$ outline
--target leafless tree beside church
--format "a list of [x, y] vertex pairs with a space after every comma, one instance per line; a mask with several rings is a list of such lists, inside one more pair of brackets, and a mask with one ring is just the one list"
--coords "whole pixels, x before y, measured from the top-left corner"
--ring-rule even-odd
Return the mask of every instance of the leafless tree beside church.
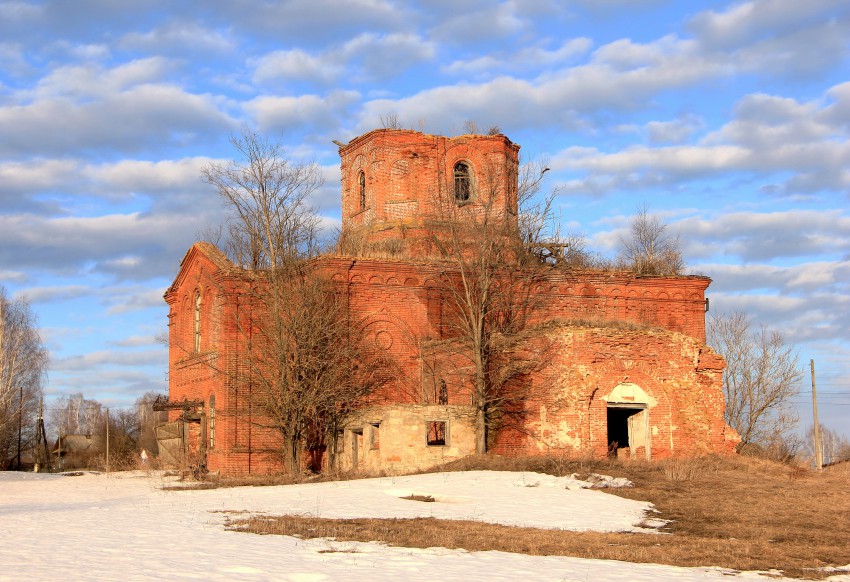
[[363, 357], [356, 326], [349, 326], [345, 299], [310, 260], [319, 254], [320, 218], [311, 205], [311, 195], [323, 184], [319, 169], [315, 164], [289, 161], [282, 146], [246, 129], [231, 141], [240, 158], [226, 164], [212, 164], [203, 169], [203, 179], [216, 188], [231, 216], [227, 227], [223, 251], [244, 271], [245, 292], [252, 309], [243, 311], [237, 323], [248, 348], [246, 360], [238, 367], [246, 372], [236, 380], [243, 386], [250, 384], [252, 404], [263, 413], [253, 420], [277, 431], [283, 439], [283, 461], [292, 474], [301, 471], [303, 450], [334, 443], [333, 436], [357, 402], [383, 380], [374, 360]]
[[[447, 189], [448, 200], [439, 201], [441, 215], [432, 227], [432, 238], [441, 255], [443, 268], [441, 292], [449, 313], [449, 333], [458, 343], [457, 355], [469, 361], [472, 379], [472, 403], [475, 408], [476, 453], [483, 454], [488, 450], [489, 440], [505, 421], [507, 416], [523, 399], [523, 394], [512, 382], [541, 364], [541, 359], [527, 353], [525, 358], [516, 357], [518, 334], [525, 328], [536, 298], [532, 289], [547, 267], [533, 251], [549, 231], [554, 194], [540, 200], [536, 199], [546, 169], [540, 163], [521, 166], [519, 176], [505, 174], [513, 170], [505, 166], [483, 168], [473, 183], [466, 185], [457, 181], [471, 178], [454, 176], [455, 184]], [[511, 210], [497, 204], [497, 199], [516, 199], [518, 215], [514, 217]], [[464, 204], [464, 195], [475, 203]], [[515, 183], [516, 191], [500, 192], [503, 187], [513, 191]], [[471, 189], [467, 196], [463, 188]]]
[[12, 300], [7, 296], [5, 288], [0, 285], [0, 470], [15, 467], [18, 459], [19, 442], [24, 451], [35, 441], [35, 418], [42, 393], [42, 384], [45, 378], [48, 359], [48, 353], [38, 333], [36, 319], [25, 299]]
[[709, 316], [707, 323], [707, 343], [720, 353], [727, 362], [723, 378], [723, 386], [726, 399], [726, 422], [740, 434], [742, 440], [741, 447], [750, 444], [770, 445], [795, 428], [798, 420], [796, 413], [791, 406], [790, 399], [798, 393], [802, 375], [795, 350], [788, 345], [780, 332], [756, 325], [744, 312], [735, 312], [725, 315]]

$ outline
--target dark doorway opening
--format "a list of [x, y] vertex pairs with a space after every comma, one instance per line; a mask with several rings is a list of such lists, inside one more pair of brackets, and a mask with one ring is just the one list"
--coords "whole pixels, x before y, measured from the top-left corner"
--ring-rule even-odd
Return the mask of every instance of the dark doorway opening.
[[608, 444], [610, 449], [622, 449], [631, 447], [630, 438], [629, 424], [628, 419], [641, 412], [644, 408], [616, 407], [609, 406], [607, 410]]

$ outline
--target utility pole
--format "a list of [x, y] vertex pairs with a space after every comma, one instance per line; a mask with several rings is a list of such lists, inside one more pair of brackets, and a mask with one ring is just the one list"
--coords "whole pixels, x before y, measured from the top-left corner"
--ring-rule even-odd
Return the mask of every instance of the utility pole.
[[813, 409], [814, 423], [814, 442], [816, 469], [821, 472], [823, 462], [819, 430], [818, 411], [816, 393], [815, 364], [813, 359], [810, 359], [812, 390]]
[[46, 436], [44, 429], [43, 418], [43, 397], [39, 402], [39, 407], [36, 430], [36, 461], [34, 469], [36, 473], [41, 471], [42, 458], [46, 464], [49, 460], [49, 455], [47, 447]]
[[109, 408], [106, 408], [106, 460], [105, 464], [106, 468], [106, 473], [109, 473], [109, 414]]
[[22, 417], [23, 395], [23, 388], [21, 385], [19, 388], [19, 422], [17, 456], [17, 470], [20, 471], [21, 469], [21, 452], [22, 430]]

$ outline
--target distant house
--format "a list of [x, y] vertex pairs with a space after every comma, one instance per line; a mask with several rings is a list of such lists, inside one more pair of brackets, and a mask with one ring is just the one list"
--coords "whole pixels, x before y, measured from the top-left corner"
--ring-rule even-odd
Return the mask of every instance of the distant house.
[[[473, 454], [477, 448], [472, 376], [456, 327], [441, 279], [460, 276], [428, 255], [428, 225], [446, 204], [461, 209], [474, 222], [486, 199], [499, 213], [498, 220], [517, 222], [518, 146], [502, 135], [469, 135], [450, 138], [405, 130], [372, 130], [341, 147], [342, 234], [388, 252], [371, 256], [325, 255], [314, 262], [344, 298], [349, 326], [362, 329], [383, 357], [393, 358], [398, 373], [361, 406], [333, 442], [341, 469], [399, 472], [431, 466]], [[529, 315], [536, 325], [515, 352], [532, 353], [548, 345], [544, 363], [516, 380], [515, 388], [525, 395], [512, 411], [515, 421], [490, 437], [489, 450], [502, 455], [580, 454], [604, 458], [610, 454], [648, 459], [703, 453], [731, 453], [740, 438], [724, 423], [723, 359], [705, 343], [705, 292], [711, 280], [701, 276], [640, 276], [630, 273], [554, 269], [532, 289], [540, 305]], [[190, 248], [164, 298], [169, 306], [169, 399], [163, 408], [172, 412], [161, 442], [169, 441], [174, 455], [226, 473], [259, 473], [279, 469], [280, 442], [251, 405], [252, 386], [240, 379], [249, 346], [237, 322], [247, 308], [243, 288], [250, 276], [211, 244], [200, 242]]]
[[101, 453], [100, 439], [91, 435], [65, 435], [55, 441], [51, 454], [58, 464], [63, 469], [71, 469], [86, 468], [90, 467], [94, 458]]

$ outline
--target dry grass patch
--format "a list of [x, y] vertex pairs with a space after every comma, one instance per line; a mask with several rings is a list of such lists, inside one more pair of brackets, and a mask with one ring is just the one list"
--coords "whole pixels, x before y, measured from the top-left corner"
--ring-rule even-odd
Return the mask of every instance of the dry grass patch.
[[663, 519], [672, 521], [663, 531], [673, 535], [579, 532], [509, 527], [478, 522], [425, 519], [359, 519], [333, 520], [291, 516], [261, 517], [233, 521], [230, 527], [242, 531], [316, 538], [328, 537], [343, 541], [381, 541], [393, 546], [462, 548], [472, 551], [497, 550], [535, 555], [558, 555], [687, 566], [716, 566], [740, 570], [780, 570], [791, 576], [816, 579], [830, 575], [820, 569], [850, 564], [850, 472], [802, 472], [786, 465], [749, 458], [722, 458], [680, 459], [653, 463], [556, 459], [508, 460], [484, 456], [453, 464], [455, 469], [530, 470], [562, 475], [576, 473], [581, 477], [594, 472], [627, 477], [636, 485], [632, 488], [605, 491], [625, 497], [653, 502]]

